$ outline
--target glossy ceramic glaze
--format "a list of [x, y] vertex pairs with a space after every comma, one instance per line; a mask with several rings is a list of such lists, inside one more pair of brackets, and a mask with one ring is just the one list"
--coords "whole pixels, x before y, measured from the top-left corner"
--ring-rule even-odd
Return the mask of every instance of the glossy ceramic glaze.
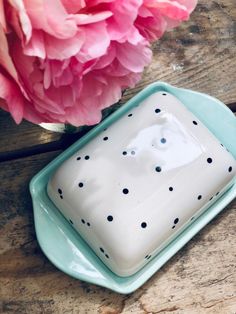
[[236, 159], [236, 144], [235, 140], [236, 128], [236, 120], [233, 114], [226, 106], [216, 99], [209, 96], [188, 90], [176, 88], [165, 83], [158, 82], [149, 86], [133, 98], [126, 104], [122, 107], [69, 148], [35, 176], [31, 181], [30, 188], [33, 201], [34, 215], [36, 232], [39, 243], [43, 251], [52, 263], [61, 270], [71, 276], [78, 279], [109, 288], [120, 293], [129, 293], [137, 289], [144, 283], [197, 233], [223, 209], [227, 204], [235, 198], [236, 194], [236, 183], [222, 195], [217, 195], [214, 200], [206, 210], [194, 220], [166, 246], [140, 270], [133, 275], [128, 277], [120, 277], [111, 272], [73, 228], [69, 222], [63, 217], [48, 197], [46, 190], [49, 179], [59, 166], [63, 163], [89, 142], [103, 130], [111, 125], [142, 101], [153, 93], [164, 90], [176, 96], [219, 140], [233, 155]]
[[189, 224], [234, 183], [233, 179], [236, 172], [236, 162], [231, 154], [223, 147], [219, 141], [175, 96], [165, 91], [160, 91], [154, 93], [139, 103], [109, 127], [104, 129], [92, 140], [61, 165], [49, 181], [48, 188], [48, 195], [57, 207], [76, 230], [93, 249], [96, 254], [113, 272], [120, 276], [130, 276], [139, 270], [175, 238], [177, 234]]

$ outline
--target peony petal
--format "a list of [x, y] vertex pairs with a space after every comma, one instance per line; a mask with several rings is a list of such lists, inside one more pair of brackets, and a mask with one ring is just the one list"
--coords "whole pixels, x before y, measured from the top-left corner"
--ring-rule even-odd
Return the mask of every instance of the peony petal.
[[51, 36], [49, 35], [44, 35], [46, 54], [47, 58], [57, 60], [63, 60], [71, 57], [77, 55], [77, 54], [80, 50], [84, 42], [84, 32], [80, 30], [77, 33], [74, 37], [62, 40]]
[[110, 11], [106, 11], [95, 14], [78, 14], [74, 15], [74, 18], [78, 26], [79, 25], [83, 25], [90, 24], [102, 21], [112, 16], [114, 14]]
[[4, 31], [6, 32], [7, 27], [6, 25], [6, 21], [4, 9], [4, 5], [3, 0], [0, 0], [0, 23]]
[[[26, 12], [25, 7], [23, 0], [9, 0], [10, 4], [15, 8], [18, 13], [19, 18], [21, 26], [21, 28], [26, 38], [26, 42], [28, 42], [31, 37], [32, 33], [32, 28], [30, 20]], [[17, 27], [18, 27], [16, 23], [15, 25]]]
[[61, 0], [62, 3], [68, 13], [73, 14], [77, 13], [79, 10], [83, 9], [86, 5], [86, 4], [85, 0]]
[[16, 81], [18, 80], [17, 75], [17, 73], [14, 65], [9, 55], [8, 44], [5, 34], [1, 25], [0, 26], [0, 44], [1, 42], [0, 49], [0, 65], [2, 65], [5, 69]]
[[23, 117], [24, 111], [24, 100], [21, 94], [17, 85], [14, 81], [11, 81], [4, 76], [0, 73], [0, 98], [2, 98], [5, 100], [8, 107], [8, 111], [9, 111], [17, 124], [19, 124], [21, 121]]
[[80, 26], [83, 31], [85, 35], [85, 40], [81, 50], [77, 56], [76, 56], [79, 61], [83, 63], [84, 63], [92, 59], [101, 57], [105, 54], [110, 43], [110, 38], [107, 32], [106, 23], [104, 22], [97, 22], [99, 23], [84, 26]]
[[60, 1], [35, 0], [24, 0], [25, 5], [27, 12], [32, 24], [33, 28], [40, 29], [53, 36], [60, 39], [66, 39], [75, 36], [77, 29], [76, 23], [73, 19], [73, 16], [68, 14]]
[[137, 45], [133, 45], [127, 42], [123, 44], [118, 44], [116, 45], [117, 53], [117, 58], [124, 67], [135, 73], [142, 72], [145, 66], [150, 63], [152, 55], [151, 49], [146, 46], [148, 45], [143, 42], [144, 43]]

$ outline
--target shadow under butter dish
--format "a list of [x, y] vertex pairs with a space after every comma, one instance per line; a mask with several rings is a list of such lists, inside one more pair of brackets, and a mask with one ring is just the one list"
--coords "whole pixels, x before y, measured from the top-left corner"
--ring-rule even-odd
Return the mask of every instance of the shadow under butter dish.
[[101, 132], [63, 163], [50, 178], [48, 185], [48, 196], [75, 229], [91, 247], [99, 258], [116, 274], [120, 276], [130, 276], [137, 272], [176, 237], [187, 226], [203, 212], [232, 185], [236, 167], [236, 163], [232, 155], [225, 149], [211, 132], [175, 97], [167, 92], [160, 91], [152, 94]]

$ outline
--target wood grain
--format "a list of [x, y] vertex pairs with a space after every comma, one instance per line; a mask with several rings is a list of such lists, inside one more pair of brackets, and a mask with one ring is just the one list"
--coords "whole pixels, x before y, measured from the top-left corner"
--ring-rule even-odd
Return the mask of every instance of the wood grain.
[[[135, 88], [127, 90], [122, 100], [122, 103], [126, 101], [148, 84], [158, 80], [162, 80], [174, 85], [181, 87], [190, 88], [198, 91], [207, 93], [219, 99], [228, 104], [236, 102], [236, 9], [235, 0], [220, 0], [216, 1], [200, 0], [198, 5], [190, 20], [173, 31], [167, 33], [160, 40], [153, 44], [153, 61], [146, 70], [140, 83]], [[0, 153], [3, 152], [17, 150], [51, 142], [61, 140], [61, 135], [43, 129], [24, 121], [20, 126], [16, 126], [8, 114], [0, 110], [0, 132], [1, 140]], [[61, 145], [59, 141], [57, 145]]]
[[35, 235], [31, 202], [28, 187], [29, 179], [60, 152], [55, 152], [38, 155], [9, 162], [1, 163], [0, 180], [1, 184], [0, 205], [1, 203], [0, 224], [0, 313], [59, 313], [100, 313], [104, 314], [133, 313], [137, 314], [150, 313], [194, 313], [198, 314], [215, 313], [223, 314], [234, 313], [236, 301], [235, 281], [236, 277], [234, 244], [236, 232], [236, 222], [235, 215], [236, 203], [231, 203], [228, 207], [177, 254], [155, 275], [142, 287], [135, 292], [128, 296], [122, 295], [70, 278], [55, 268], [42, 253], [37, 243]]
[[23, 121], [20, 125], [16, 125], [15, 123], [8, 113], [0, 109], [0, 154], [4, 152], [4, 153], [9, 152], [15, 150], [19, 150], [34, 146], [40, 144], [45, 144], [60, 139], [61, 135], [54, 132], [46, 131], [40, 127], [31, 123], [27, 121]]

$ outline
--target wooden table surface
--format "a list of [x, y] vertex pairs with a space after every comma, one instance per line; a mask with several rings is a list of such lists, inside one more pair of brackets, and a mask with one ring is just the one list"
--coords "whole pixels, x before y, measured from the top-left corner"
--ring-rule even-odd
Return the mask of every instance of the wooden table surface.
[[[32, 208], [28, 185], [31, 178], [67, 146], [80, 137], [81, 133], [71, 136], [62, 136], [48, 131], [24, 121], [20, 126], [15, 126], [8, 113], [0, 111], [0, 269], [0, 313], [101, 313], [105, 314], [132, 313], [138, 314], [149, 313], [191, 313], [217, 313], [221, 314], [236, 313], [236, 276], [235, 266], [236, 202], [232, 202], [224, 211], [209, 224], [142, 287], [130, 295], [121, 295], [100, 287], [94, 286], [69, 277], [54, 267], [43, 254], [36, 240], [34, 226]], [[123, 102], [131, 97], [148, 84], [157, 80], [162, 80], [177, 86], [189, 88], [215, 96], [230, 106], [232, 110], [236, 111], [236, 0], [220, 0], [214, 1], [200, 0], [191, 20], [165, 36], [153, 45], [153, 62], [147, 69], [141, 82], [133, 89], [127, 91], [123, 98]]]

